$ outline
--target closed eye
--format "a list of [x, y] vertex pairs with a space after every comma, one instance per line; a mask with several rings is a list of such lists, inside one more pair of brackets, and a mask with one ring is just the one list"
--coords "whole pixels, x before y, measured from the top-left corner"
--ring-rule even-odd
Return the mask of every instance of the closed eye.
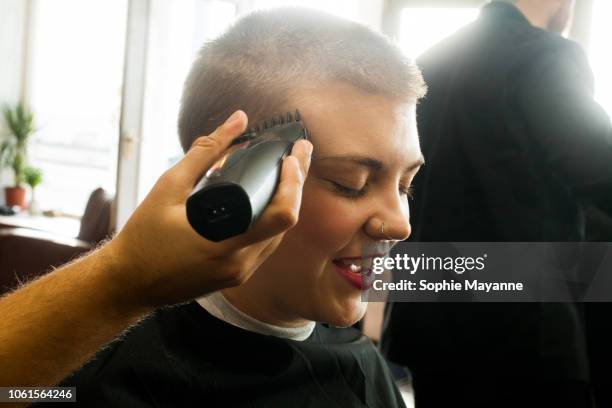
[[[333, 181], [332, 180], [328, 180], [332, 185], [335, 191], [340, 194], [352, 198], [357, 198], [363, 196], [367, 191], [369, 186], [367, 182], [361, 189], [355, 189]], [[398, 189], [401, 195], [406, 195], [409, 199], [413, 198], [413, 190], [412, 186], [405, 187], [400, 185]]]
[[352, 198], [357, 198], [363, 196], [367, 190], [368, 185], [366, 184], [360, 189], [356, 189], [342, 185], [342, 184], [329, 180], [333, 187], [336, 192], [344, 196]]

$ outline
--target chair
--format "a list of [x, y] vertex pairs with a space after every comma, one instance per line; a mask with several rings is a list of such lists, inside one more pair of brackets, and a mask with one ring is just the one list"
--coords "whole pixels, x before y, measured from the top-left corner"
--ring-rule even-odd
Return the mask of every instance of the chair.
[[53, 268], [64, 264], [90, 250], [112, 233], [111, 226], [111, 218], [113, 198], [101, 187], [92, 192], [88, 200], [81, 222], [78, 236], [74, 238], [67, 238], [52, 233], [26, 228], [0, 228], [0, 295], [16, 287], [21, 283], [31, 280], [49, 271]]

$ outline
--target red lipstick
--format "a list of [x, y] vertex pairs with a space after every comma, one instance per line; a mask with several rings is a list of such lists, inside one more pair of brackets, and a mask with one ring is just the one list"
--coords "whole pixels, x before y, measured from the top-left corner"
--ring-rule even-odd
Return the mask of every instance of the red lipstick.
[[372, 287], [371, 275], [373, 271], [364, 264], [365, 259], [361, 257], [347, 257], [345, 258], [339, 258], [332, 261], [335, 270], [353, 287], [360, 290], [366, 290]]

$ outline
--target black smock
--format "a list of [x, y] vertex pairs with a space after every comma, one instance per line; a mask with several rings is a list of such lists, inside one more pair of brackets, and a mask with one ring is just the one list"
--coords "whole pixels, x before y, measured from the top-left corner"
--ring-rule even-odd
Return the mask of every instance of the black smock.
[[353, 328], [335, 328], [317, 324], [311, 336], [304, 341], [289, 340], [247, 331], [224, 322], [211, 315], [195, 301], [178, 306], [159, 309], [150, 317], [131, 330], [122, 338], [101, 351], [92, 361], [62, 382], [60, 386], [76, 386], [77, 406], [90, 407], [175, 407], [192, 406], [215, 407], [405, 407], [384, 360], [371, 341]]

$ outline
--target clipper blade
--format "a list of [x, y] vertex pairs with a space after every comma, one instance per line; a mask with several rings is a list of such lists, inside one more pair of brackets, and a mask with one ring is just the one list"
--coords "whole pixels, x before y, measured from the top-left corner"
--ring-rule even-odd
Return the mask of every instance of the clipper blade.
[[264, 133], [273, 133], [286, 127], [291, 126], [300, 125], [301, 138], [309, 139], [309, 134], [307, 130], [303, 125], [299, 111], [295, 109], [295, 113], [287, 112], [286, 115], [280, 115], [277, 117], [261, 122], [249, 127], [244, 133], [239, 136], [232, 142], [232, 146], [256, 139]]

